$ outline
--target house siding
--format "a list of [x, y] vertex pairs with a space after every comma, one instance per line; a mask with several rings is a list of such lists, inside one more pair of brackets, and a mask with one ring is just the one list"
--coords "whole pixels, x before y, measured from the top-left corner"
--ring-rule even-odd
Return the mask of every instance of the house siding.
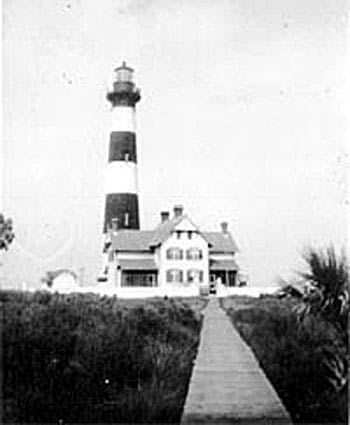
[[[123, 297], [165, 296], [198, 296], [201, 292], [200, 287], [208, 287], [212, 274], [210, 270], [210, 260], [228, 262], [234, 262], [236, 244], [227, 242], [232, 239], [218, 232], [205, 233], [200, 231], [191, 220], [185, 216], [179, 221], [169, 221], [157, 227], [154, 231], [120, 230], [111, 235], [112, 244], [110, 248], [113, 252], [113, 256], [110, 256], [110, 280], [116, 288], [117, 295]], [[153, 264], [153, 273], [157, 274], [157, 287], [134, 286], [134, 287], [121, 285], [125, 263], [128, 259], [130, 262], [127, 269], [129, 273], [149, 273], [149, 259]], [[167, 272], [174, 269], [182, 271], [182, 282], [167, 282]], [[171, 259], [166, 257], [168, 248], [180, 248], [183, 254], [181, 259]], [[189, 249], [196, 249], [202, 251], [199, 259], [188, 259], [186, 254]], [[201, 279], [193, 281], [187, 277], [190, 270], [198, 270]], [[228, 291], [228, 287], [221, 285], [220, 290]], [[131, 262], [136, 262], [134, 271]]]
[[[197, 233], [193, 233], [191, 239], [189, 239], [186, 232], [181, 234], [181, 238], [179, 240], [174, 232], [162, 245], [159, 250], [159, 277], [164, 288], [179, 286], [185, 287], [192, 286], [198, 286], [198, 283], [187, 284], [187, 271], [193, 269], [197, 269], [203, 272], [203, 283], [207, 283], [209, 279], [209, 274], [208, 276], [209, 269], [208, 246], [207, 242]], [[179, 269], [183, 271], [184, 280], [182, 284], [167, 282], [166, 277], [167, 270], [171, 269]], [[182, 249], [184, 253], [182, 260], [176, 260], [168, 259], [166, 253], [168, 248], [172, 248], [173, 247], [178, 247]], [[188, 260], [186, 257], [186, 250], [191, 248], [199, 248], [202, 252], [202, 259], [196, 260]]]

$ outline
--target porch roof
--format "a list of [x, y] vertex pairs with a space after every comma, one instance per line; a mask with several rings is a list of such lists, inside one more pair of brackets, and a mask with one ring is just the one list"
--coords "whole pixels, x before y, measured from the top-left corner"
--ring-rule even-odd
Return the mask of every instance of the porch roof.
[[237, 264], [234, 260], [210, 260], [210, 271], [228, 270], [237, 271], [239, 268]]
[[117, 261], [122, 270], [134, 270], [141, 271], [143, 270], [148, 271], [152, 270], [153, 271], [157, 270], [156, 262], [152, 259], [121, 259]]

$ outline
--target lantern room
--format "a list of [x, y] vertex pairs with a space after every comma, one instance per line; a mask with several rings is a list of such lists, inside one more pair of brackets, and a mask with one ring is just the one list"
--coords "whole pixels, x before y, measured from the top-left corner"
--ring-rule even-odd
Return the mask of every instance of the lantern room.
[[130, 67], [127, 66], [125, 61], [124, 60], [121, 66], [116, 68], [115, 70], [116, 76], [116, 81], [119, 82], [126, 82], [131, 83], [133, 80], [133, 74], [134, 70]]
[[140, 91], [135, 86], [133, 79], [133, 74], [134, 70], [130, 67], [126, 65], [126, 61], [120, 66], [115, 69], [116, 78], [113, 84], [113, 90], [107, 94], [107, 99], [111, 102], [113, 106], [134, 106], [140, 99]]

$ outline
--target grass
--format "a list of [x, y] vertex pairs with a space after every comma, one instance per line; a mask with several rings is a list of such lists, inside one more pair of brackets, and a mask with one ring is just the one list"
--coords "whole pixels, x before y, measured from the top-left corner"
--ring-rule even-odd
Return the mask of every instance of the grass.
[[263, 369], [273, 385], [290, 414], [294, 423], [347, 423], [348, 416], [347, 407], [347, 387], [341, 391], [335, 391], [338, 377], [329, 367], [329, 360], [338, 355], [347, 358], [347, 347], [335, 327], [330, 323], [317, 317], [310, 316], [301, 323], [293, 309], [295, 301], [288, 299], [278, 299], [271, 297], [257, 299], [246, 297], [231, 297], [221, 301], [222, 306], [226, 311], [240, 334], [251, 347]]
[[42, 293], [27, 293], [0, 291], [3, 316], [3, 323], [4, 423], [58, 423], [59, 419], [66, 423], [179, 423], [188, 387], [193, 361], [196, 355], [201, 324], [201, 310], [205, 304], [204, 300], [161, 299], [128, 301], [94, 294], [73, 294], [69, 295]]

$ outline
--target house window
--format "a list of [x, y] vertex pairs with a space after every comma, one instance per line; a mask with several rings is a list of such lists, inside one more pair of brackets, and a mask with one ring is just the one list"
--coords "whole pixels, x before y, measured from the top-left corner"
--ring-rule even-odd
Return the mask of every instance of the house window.
[[182, 260], [183, 258], [183, 250], [179, 248], [168, 248], [166, 252], [166, 258], [172, 260]]
[[192, 239], [192, 236], [193, 232], [192, 231], [188, 231], [187, 233], [188, 235], [188, 239]]
[[176, 233], [177, 239], [181, 239], [181, 231], [176, 231]]
[[139, 271], [123, 271], [122, 276], [121, 287], [154, 287], [158, 286], [156, 273]]
[[203, 282], [203, 271], [201, 270], [195, 269], [191, 269], [187, 271], [187, 281], [191, 283], [193, 282], [195, 283], [199, 283]]
[[126, 227], [129, 226], [129, 213], [125, 213], [124, 218], [124, 224]]
[[177, 283], [181, 283], [183, 280], [183, 271], [178, 269], [168, 269], [166, 273], [166, 278], [167, 282]]
[[203, 257], [202, 250], [198, 248], [191, 248], [186, 251], [186, 258], [189, 260], [201, 260]]

